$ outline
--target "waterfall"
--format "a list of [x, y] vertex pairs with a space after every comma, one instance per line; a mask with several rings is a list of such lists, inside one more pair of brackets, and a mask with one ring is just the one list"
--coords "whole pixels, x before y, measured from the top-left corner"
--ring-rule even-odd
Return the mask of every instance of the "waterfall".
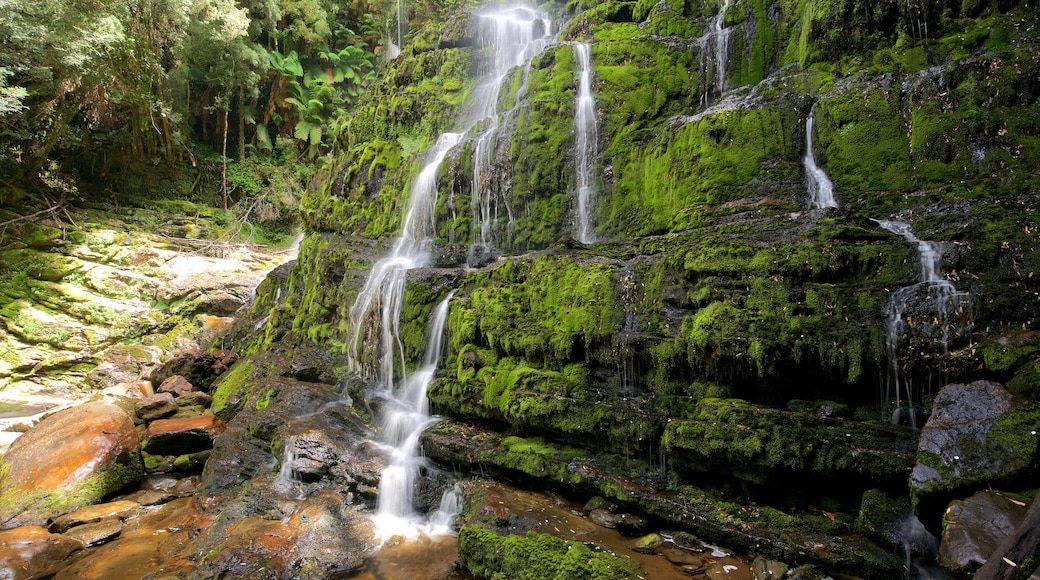
[[[953, 284], [941, 276], [942, 244], [918, 239], [913, 233], [911, 226], [904, 222], [889, 220], [874, 220], [884, 229], [902, 237], [915, 246], [920, 260], [919, 282], [899, 289], [892, 293], [886, 308], [886, 347], [896, 400], [896, 408], [892, 416], [892, 423], [900, 423], [902, 408], [902, 395], [906, 394], [910, 425], [916, 429], [916, 418], [909, 383], [903, 379], [899, 360], [901, 336], [911, 327], [904, 315], [909, 305], [923, 296], [926, 302], [930, 302], [935, 314], [933, 324], [940, 328], [939, 340], [944, 358], [948, 355], [948, 345], [951, 309], [959, 311], [967, 294], [958, 291]], [[916, 326], [922, 326], [920, 320]]]
[[586, 245], [595, 241], [592, 230], [593, 204], [594, 192], [591, 181], [592, 166], [597, 154], [598, 137], [595, 104], [591, 90], [591, 64], [590, 45], [586, 43], [576, 43], [573, 48], [579, 74], [579, 83], [574, 124], [576, 140], [577, 199], [576, 220], [576, 236], [578, 241]]
[[[383, 393], [386, 402], [381, 423], [383, 442], [392, 449], [389, 464], [384, 470], [380, 479], [376, 518], [377, 535], [384, 539], [399, 535], [410, 536], [425, 530], [414, 511], [414, 485], [421, 471], [429, 467], [421, 452], [419, 439], [423, 431], [437, 420], [430, 416], [426, 390], [435, 373], [443, 348], [443, 338], [449, 304], [453, 291], [437, 307], [431, 320], [428, 341], [422, 368], [404, 378], [397, 394]], [[449, 527], [442, 522], [435, 522], [440, 529]], [[454, 514], [442, 515], [441, 519], [450, 519]]]
[[813, 130], [815, 122], [815, 104], [814, 104], [806, 121], [806, 148], [803, 160], [807, 184], [810, 196], [810, 209], [817, 209], [839, 207], [834, 197], [832, 183], [824, 170], [817, 165], [813, 147]]
[[[548, 14], [521, 6], [482, 15], [479, 47], [494, 51], [490, 71], [483, 82], [479, 83], [473, 92], [472, 109], [469, 125], [478, 127], [478, 132], [473, 141], [472, 213], [473, 240], [470, 246], [468, 261], [472, 265], [493, 256], [497, 223], [499, 219], [498, 204], [501, 191], [493, 177], [495, 154], [499, 146], [501, 127], [510, 125], [518, 110], [518, 104], [501, 115], [498, 110], [501, 91], [513, 68], [521, 67], [521, 83], [514, 102], [519, 104], [526, 91], [530, 63], [533, 58], [542, 52], [551, 40], [551, 21]], [[504, 204], [506, 213], [510, 211], [508, 204]]]
[[[701, 59], [701, 72], [703, 80], [708, 78], [714, 64], [714, 76], [713, 89], [716, 94], [720, 94], [724, 91], [726, 82], [726, 72], [728, 67], [729, 37], [732, 30], [723, 27], [725, 14], [731, 3], [731, 0], [724, 0], [717, 14], [709, 20], [706, 32], [699, 40]], [[701, 108], [708, 107], [709, 88], [705, 82], [705, 89], [701, 97]]]
[[[391, 253], [376, 262], [350, 310], [350, 323], [353, 330], [351, 342], [348, 346], [348, 360], [350, 370], [378, 378], [386, 390], [392, 390], [395, 373], [395, 359], [403, 356], [398, 333], [400, 312], [404, 296], [406, 277], [409, 270], [429, 265], [434, 228], [434, 212], [437, 196], [436, 178], [442, 162], [449, 150], [461, 140], [462, 133], [444, 133], [440, 137], [427, 156], [427, 162], [412, 185], [410, 204], [401, 235], [395, 241]], [[374, 365], [362, 348], [378, 348], [371, 358], [378, 360], [378, 366]]]
[[[479, 127], [473, 145], [480, 155], [492, 150], [499, 123], [497, 105], [501, 86], [512, 69], [527, 62], [549, 44], [551, 23], [546, 13], [520, 6], [478, 14], [478, 33], [485, 51], [490, 53], [490, 69], [477, 84], [465, 115], [460, 120], [461, 130], [442, 134], [426, 154], [425, 163], [412, 183], [409, 201], [401, 233], [394, 241], [391, 251], [375, 263], [349, 312], [351, 336], [346, 355], [350, 369], [377, 382], [381, 389], [377, 395], [384, 401], [381, 423], [383, 442], [390, 451], [390, 460], [381, 477], [375, 520], [379, 537], [386, 539], [396, 535], [413, 536], [419, 533], [436, 533], [445, 529], [444, 520], [450, 517], [452, 498], [445, 498], [435, 522], [424, 526], [414, 508], [414, 485], [421, 471], [428, 466], [421, 454], [419, 439], [423, 431], [437, 420], [430, 416], [426, 390], [435, 373], [441, 350], [450, 293], [433, 313], [423, 366], [410, 374], [404, 373], [405, 355], [398, 331], [408, 272], [431, 265], [436, 224], [437, 178], [443, 162], [451, 150], [462, 142], [474, 127]], [[494, 196], [483, 191], [481, 173], [474, 175], [474, 207], [478, 206], [477, 195], [489, 199]], [[475, 229], [478, 222], [475, 208]]]

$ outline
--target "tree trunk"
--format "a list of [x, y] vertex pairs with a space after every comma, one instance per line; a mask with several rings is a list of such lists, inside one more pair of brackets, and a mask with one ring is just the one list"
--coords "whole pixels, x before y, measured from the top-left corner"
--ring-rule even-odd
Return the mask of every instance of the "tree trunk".
[[244, 110], [245, 103], [244, 100], [244, 89], [240, 86], [238, 93], [238, 160], [240, 164], [244, 164], [245, 160], [245, 123], [246, 125]]
[[227, 169], [227, 145], [228, 123], [228, 108], [224, 108], [223, 126], [222, 153], [222, 186], [223, 208], [226, 212], [228, 208]]
[[1005, 538], [974, 576], [974, 580], [1000, 580], [1027, 579], [1040, 565], [1040, 495], [1037, 495], [1025, 516], [1013, 532]]

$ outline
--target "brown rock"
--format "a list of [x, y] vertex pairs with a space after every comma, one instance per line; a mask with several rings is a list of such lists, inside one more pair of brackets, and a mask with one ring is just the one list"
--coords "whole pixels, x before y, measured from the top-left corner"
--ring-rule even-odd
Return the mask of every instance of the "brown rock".
[[196, 406], [205, 408], [209, 408], [212, 403], [212, 398], [209, 394], [199, 391], [192, 391], [180, 395], [176, 401], [179, 407], [192, 407]]
[[180, 375], [173, 375], [163, 381], [159, 387], [158, 392], [163, 393], [171, 393], [176, 397], [194, 390], [193, 386], [187, 379]]
[[0, 531], [0, 569], [5, 580], [22, 580], [47, 576], [57, 569], [62, 561], [73, 552], [84, 547], [84, 543], [76, 539], [50, 533], [44, 528], [37, 526], [25, 526], [2, 531]]
[[142, 401], [137, 408], [137, 415], [146, 422], [154, 421], [160, 419], [171, 416], [177, 412], [177, 407], [173, 395], [168, 393], [158, 393]]
[[119, 519], [108, 519], [97, 522], [79, 525], [68, 529], [63, 535], [82, 542], [87, 547], [95, 546], [112, 540], [119, 536], [123, 528], [123, 522]]
[[174, 499], [177, 496], [172, 493], [164, 491], [154, 490], [142, 489], [122, 497], [122, 499], [136, 503], [142, 506], [151, 506], [166, 503]]
[[50, 528], [51, 532], [61, 533], [73, 527], [109, 519], [123, 520], [137, 516], [140, 511], [140, 504], [126, 500], [122, 500], [84, 507], [55, 519]]
[[94, 402], [64, 410], [47, 417], [15, 441], [0, 462], [0, 469], [8, 472], [0, 485], [0, 528], [32, 524], [40, 525], [60, 515], [91, 504], [139, 479], [143, 474], [139, 442], [130, 415], [112, 403]]
[[180, 455], [205, 450], [212, 448], [212, 439], [225, 430], [226, 426], [220, 419], [210, 413], [201, 416], [156, 420], [149, 425], [144, 437], [143, 449], [151, 454], [162, 455]]
[[952, 501], [944, 515], [944, 528], [938, 556], [939, 563], [945, 568], [959, 572], [970, 572], [984, 564], [1003, 539], [1009, 535], [1024, 517], [1028, 509], [1026, 504], [992, 491], [981, 491], [966, 499]]

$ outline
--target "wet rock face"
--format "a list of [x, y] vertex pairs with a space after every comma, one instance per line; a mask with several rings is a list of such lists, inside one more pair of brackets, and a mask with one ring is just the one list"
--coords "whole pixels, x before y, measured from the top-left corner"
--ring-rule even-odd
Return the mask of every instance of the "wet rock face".
[[921, 432], [916, 464], [910, 478], [911, 492], [921, 501], [939, 501], [943, 494], [989, 483], [1012, 482], [1032, 472], [1037, 468], [1038, 438], [1040, 434], [1040, 407], [1007, 391], [1002, 385], [986, 381], [978, 381], [968, 384], [951, 384], [943, 388], [935, 399], [932, 414]]
[[51, 415], [14, 442], [2, 461], [2, 468], [7, 471], [0, 486], [0, 525], [7, 527], [30, 524], [43, 524], [54, 517], [92, 503], [140, 479], [143, 474], [138, 438], [132, 421], [125, 411], [110, 403], [96, 402], [74, 407]]
[[5, 580], [27, 580], [44, 577], [54, 572], [65, 558], [75, 551], [81, 549], [84, 545], [82, 541], [56, 534], [51, 534], [45, 528], [37, 526], [23, 526], [0, 532], [0, 569]]
[[981, 565], [990, 557], [1003, 539], [1012, 532], [1028, 511], [1026, 503], [992, 491], [982, 491], [964, 500], [957, 500], [951, 503], [945, 515], [945, 525], [938, 555], [940, 564], [946, 569], [963, 573], [969, 572]]

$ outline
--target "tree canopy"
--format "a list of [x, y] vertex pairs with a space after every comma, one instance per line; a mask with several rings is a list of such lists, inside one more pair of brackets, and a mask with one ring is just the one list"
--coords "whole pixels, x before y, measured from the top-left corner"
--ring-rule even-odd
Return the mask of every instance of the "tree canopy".
[[332, 120], [344, 112], [373, 77], [382, 34], [395, 17], [396, 3], [391, 0], [149, 0], [0, 0], [0, 37], [5, 38], [5, 49], [0, 54], [0, 172], [3, 176], [0, 203], [5, 203], [4, 189], [31, 190], [57, 166], [61, 171], [103, 175], [129, 163], [179, 165], [217, 156], [225, 165], [279, 152], [314, 157], [324, 151], [335, 137]]

